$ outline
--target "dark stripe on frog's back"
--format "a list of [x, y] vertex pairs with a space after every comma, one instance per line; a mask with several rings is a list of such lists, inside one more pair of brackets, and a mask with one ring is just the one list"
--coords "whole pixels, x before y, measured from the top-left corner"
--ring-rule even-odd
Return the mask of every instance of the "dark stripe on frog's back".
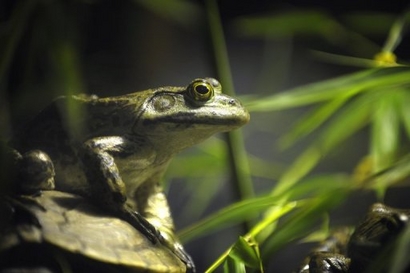
[[[136, 117], [136, 103], [132, 103], [131, 100], [125, 98], [116, 100], [104, 99], [98, 99], [93, 101], [80, 99], [72, 97], [68, 98], [60, 97], [44, 109], [16, 134], [11, 142], [12, 146], [21, 152], [25, 152], [34, 149], [40, 149], [48, 153], [52, 159], [58, 160], [61, 154], [71, 157], [75, 157], [75, 148], [73, 146], [79, 145], [83, 142], [94, 137], [124, 135], [132, 130], [132, 126]], [[75, 132], [68, 128], [68, 116], [65, 110], [69, 99], [79, 104], [83, 113], [79, 119], [74, 121], [74, 126], [80, 126], [81, 128]]]

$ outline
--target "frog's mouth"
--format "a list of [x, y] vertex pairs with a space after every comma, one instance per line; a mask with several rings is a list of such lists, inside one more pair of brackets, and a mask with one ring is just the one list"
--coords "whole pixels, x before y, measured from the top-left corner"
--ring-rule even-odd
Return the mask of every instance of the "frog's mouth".
[[143, 108], [143, 110], [139, 116], [136, 127], [153, 128], [169, 130], [174, 129], [179, 130], [183, 128], [189, 128], [199, 130], [208, 130], [212, 132], [216, 132], [229, 131], [241, 127], [249, 121], [250, 117], [248, 112], [241, 104], [238, 100], [223, 94], [219, 94], [205, 103], [196, 105], [186, 99], [183, 93], [164, 93], [152, 97]]

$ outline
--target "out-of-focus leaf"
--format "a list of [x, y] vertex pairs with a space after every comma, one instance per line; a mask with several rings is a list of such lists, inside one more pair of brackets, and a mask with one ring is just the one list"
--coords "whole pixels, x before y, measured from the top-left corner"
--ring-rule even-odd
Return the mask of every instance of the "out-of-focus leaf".
[[372, 108], [372, 103], [374, 100], [372, 93], [367, 93], [351, 102], [344, 107], [335, 118], [318, 138], [317, 142], [313, 144], [320, 148], [321, 154], [323, 156], [351, 135], [368, 123]]
[[319, 242], [323, 241], [328, 237], [330, 232], [329, 229], [329, 222], [330, 218], [328, 214], [324, 214], [322, 223], [319, 229], [311, 233], [307, 236], [303, 238], [299, 241], [304, 243], [313, 242]]
[[[358, 32], [367, 34], [372, 35], [385, 35], [388, 33], [391, 26], [397, 18], [397, 15], [391, 13], [379, 12], [366, 11], [364, 12], [355, 12], [349, 13], [341, 17], [344, 23], [345, 23], [353, 29]], [[373, 22], [370, 25], [369, 22]]]
[[180, 24], [186, 27], [190, 27], [198, 23], [198, 19], [204, 16], [203, 15], [199, 6], [192, 1], [180, 0], [133, 0], [137, 3], [145, 7], [162, 16]]
[[330, 210], [339, 205], [345, 199], [348, 194], [349, 190], [341, 188], [334, 191], [327, 192], [326, 194], [318, 195], [311, 199], [306, 201], [302, 207], [294, 212], [282, 225], [278, 226], [262, 245], [262, 254], [264, 260], [269, 257], [275, 252], [291, 242], [304, 237], [308, 234], [312, 232], [313, 228], [317, 225], [320, 218], [321, 217]]
[[282, 173], [285, 165], [277, 162], [271, 162], [252, 155], [248, 153], [248, 160], [250, 165], [251, 175], [257, 177], [265, 178], [273, 180], [276, 180]]
[[372, 115], [373, 113], [371, 143], [371, 153], [373, 165], [373, 171], [376, 172], [383, 170], [392, 164], [395, 159], [398, 146], [399, 136], [399, 117], [397, 111], [398, 104], [396, 98], [396, 90], [390, 90], [379, 98], [377, 102], [373, 104]]
[[409, 90], [402, 90], [400, 93], [400, 97], [398, 105], [399, 109], [398, 110], [401, 115], [401, 119], [402, 121], [408, 138], [410, 138], [410, 94]]
[[272, 206], [278, 203], [278, 198], [269, 195], [269, 196], [258, 197], [238, 202], [226, 207], [207, 217], [184, 229], [179, 232], [179, 236], [183, 242], [189, 241], [190, 239], [199, 237], [199, 236], [210, 233], [216, 230], [228, 227], [241, 222], [250, 217], [255, 216], [255, 213], [259, 212]]
[[307, 105], [333, 99], [347, 92], [352, 94], [371, 90], [377, 88], [409, 84], [410, 82], [410, 69], [407, 67], [390, 67], [386, 68], [379, 68], [371, 69], [333, 79], [307, 85], [299, 87], [270, 96], [246, 102], [247, 110], [254, 111], [275, 111]]
[[333, 192], [339, 189], [348, 190], [352, 188], [352, 184], [353, 182], [351, 177], [349, 174], [339, 173], [333, 173], [329, 174], [324, 174], [316, 175], [306, 178], [302, 180], [298, 183], [278, 196], [286, 196], [286, 200], [297, 200], [302, 198], [313, 197], [319, 195], [325, 195], [330, 192]]
[[388, 272], [393, 273], [397, 273], [406, 272], [406, 271], [410, 266], [409, 258], [410, 248], [410, 225], [407, 225], [396, 241], [395, 247], [393, 251], [392, 260]]
[[313, 112], [300, 119], [290, 132], [280, 139], [280, 147], [287, 148], [292, 145], [296, 141], [302, 138], [310, 133], [317, 128], [342, 106], [349, 98], [351, 96], [347, 93], [330, 101], [319, 108], [314, 110]]
[[166, 186], [173, 187], [172, 183], [173, 179], [183, 179], [185, 183], [183, 187], [183, 195], [186, 191], [185, 203], [179, 214], [182, 219], [197, 219], [209, 205], [217, 193], [223, 186], [227, 171], [226, 143], [216, 136], [212, 138], [196, 146], [196, 147], [183, 152], [174, 158], [167, 169], [165, 176], [165, 181], [170, 183], [165, 183]]
[[262, 262], [261, 260], [258, 243], [251, 238], [247, 239], [241, 236], [233, 246], [228, 256], [233, 258], [233, 259], [246, 265], [246, 267], [259, 270], [261, 272], [263, 272]]
[[[237, 273], [235, 272], [242, 273], [246, 273], [246, 269], [245, 264], [235, 259], [228, 257], [227, 258], [224, 263], [223, 270], [224, 273]], [[207, 273], [209, 273], [215, 271], [213, 270], [208, 270], [204, 272]]]
[[272, 192], [272, 195], [279, 195], [289, 189], [309, 172], [311, 171], [314, 166], [318, 163], [321, 157], [321, 153], [318, 149], [314, 147], [310, 147], [301, 154], [294, 162], [285, 172], [281, 177]]
[[315, 10], [304, 10], [302, 11], [295, 11], [267, 16], [247, 17], [238, 19], [235, 21], [234, 26], [241, 34], [251, 36], [259, 36], [266, 37], [266, 35], [273, 37], [285, 37], [292, 36], [296, 34], [303, 35], [319, 35], [327, 37], [328, 36], [334, 35], [335, 31], [340, 33], [343, 30], [336, 21], [323, 11]]
[[[311, 53], [312, 51], [313, 56], [317, 58], [326, 62], [335, 64], [348, 66], [351, 67], [359, 67], [366, 68], [381, 67], [380, 63], [375, 61], [374, 59], [361, 58], [336, 54], [329, 53], [325, 52], [312, 50]], [[378, 47], [376, 52], [376, 49], [375, 51], [376, 53], [379, 49]]]
[[387, 52], [393, 52], [400, 43], [402, 39], [403, 34], [405, 31], [409, 21], [410, 11], [409, 7], [407, 9], [403, 14], [403, 15], [397, 18], [391, 27], [389, 33], [388, 37], [386, 40], [382, 51]]
[[[338, 191], [347, 192], [352, 188], [350, 176], [342, 174], [331, 174], [329, 175], [322, 175], [303, 180], [292, 186], [282, 190], [277, 191], [275, 194], [279, 202], [283, 202], [283, 203], [295, 200], [300, 200], [298, 201], [293, 201], [297, 203], [297, 207], [304, 207], [306, 204], [300, 201], [303, 198], [314, 198], [331, 194]], [[267, 225], [273, 223], [273, 220], [268, 219], [272, 217], [271, 214], [276, 214], [279, 206], [270, 208], [264, 215], [264, 219], [259, 222], [250, 232], [254, 236], [258, 235], [259, 242], [265, 241], [275, 229], [277, 225]], [[282, 210], [286, 206], [282, 206]], [[277, 219], [276, 215], [274, 219]]]
[[365, 186], [370, 188], [383, 187], [387, 187], [392, 185], [410, 176], [410, 154], [406, 155], [392, 165], [386, 169], [379, 172], [369, 177], [365, 182]]

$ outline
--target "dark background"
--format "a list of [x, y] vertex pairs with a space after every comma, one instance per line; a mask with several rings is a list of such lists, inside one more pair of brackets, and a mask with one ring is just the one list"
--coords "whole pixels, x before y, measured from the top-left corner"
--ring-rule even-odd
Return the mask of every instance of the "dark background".
[[[99, 95], [117, 95], [167, 85], [186, 86], [193, 78], [209, 76], [218, 77], [215, 69], [208, 31], [203, 12], [193, 14], [189, 24], [181, 24], [151, 10], [137, 1], [102, 0], [98, 1], [50, 1], [36, 1], [29, 14], [18, 18], [24, 25], [12, 52], [3, 56], [11, 58], [0, 79], [0, 102], [1, 112], [0, 127], [3, 138], [8, 138], [14, 129], [40, 110], [55, 97], [67, 93], [67, 87], [61, 88], [62, 81], [77, 92], [95, 93]], [[315, 37], [296, 37], [292, 39], [273, 39], [251, 38], [240, 35], [233, 26], [232, 22], [241, 16], [275, 14], [294, 9], [321, 9], [338, 19], [348, 13], [361, 11], [400, 14], [408, 6], [407, 1], [232, 1], [218, 1], [227, 41], [227, 45], [235, 88], [238, 95], [253, 94], [267, 94], [358, 70], [358, 68], [346, 67], [323, 62], [312, 57], [308, 49], [316, 49], [339, 54], [349, 54], [344, 46], [331, 45]], [[248, 151], [261, 156], [289, 163], [299, 153], [297, 149], [284, 153], [268, 149], [277, 138], [288, 129], [292, 120], [303, 112], [297, 110], [270, 115], [253, 114], [251, 123], [244, 129]], [[201, 272], [233, 242], [241, 232], [240, 228], [226, 230], [212, 236], [190, 242], [187, 247]], [[357, 162], [352, 160], [364, 155], [367, 149], [367, 133], [364, 131], [319, 167], [316, 171], [351, 171]], [[335, 213], [334, 224], [351, 224], [357, 222], [376, 198], [370, 193], [359, 193]], [[289, 272], [294, 269], [310, 246], [304, 245], [288, 247], [272, 258], [270, 272]], [[170, 186], [169, 197], [178, 228], [191, 223], [195, 219], [180, 219], [178, 212], [184, 203], [180, 188], [184, 184], [180, 181], [176, 181]], [[0, 5], [0, 31], [5, 31], [16, 12], [27, 1], [1, 0]], [[409, 207], [408, 192], [401, 190], [390, 190], [385, 201], [394, 206]], [[232, 202], [235, 198], [227, 184], [224, 190], [214, 197], [215, 206], [208, 209], [206, 214]], [[264, 65], [268, 61], [275, 64], [276, 73], [270, 75], [271, 81], [269, 86], [260, 84]], [[275, 133], [257, 132], [253, 123], [259, 119], [270, 120]], [[405, 38], [396, 52], [404, 61], [409, 59], [409, 39]], [[69, 58], [74, 66], [74, 72], [58, 65], [60, 59]], [[265, 181], [256, 181], [255, 187], [260, 190], [273, 186]], [[374, 36], [372, 40], [382, 46], [385, 36]], [[365, 58], [371, 58], [375, 52], [367, 52]], [[0, 44], [2, 50], [7, 47], [3, 39]], [[56, 47], [62, 49], [55, 52], [49, 49]], [[200, 1], [192, 1], [200, 6], [204, 4]], [[60, 41], [69, 41], [60, 46]]]

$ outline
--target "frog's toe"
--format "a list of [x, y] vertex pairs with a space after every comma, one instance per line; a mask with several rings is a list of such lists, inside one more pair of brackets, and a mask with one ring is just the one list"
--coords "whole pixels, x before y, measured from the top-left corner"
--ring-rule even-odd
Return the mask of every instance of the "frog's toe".
[[34, 193], [38, 192], [42, 190], [51, 190], [55, 188], [54, 178], [55, 174], [54, 166], [51, 160], [47, 154], [39, 150], [33, 150], [24, 154], [19, 162], [20, 190], [25, 193]]

